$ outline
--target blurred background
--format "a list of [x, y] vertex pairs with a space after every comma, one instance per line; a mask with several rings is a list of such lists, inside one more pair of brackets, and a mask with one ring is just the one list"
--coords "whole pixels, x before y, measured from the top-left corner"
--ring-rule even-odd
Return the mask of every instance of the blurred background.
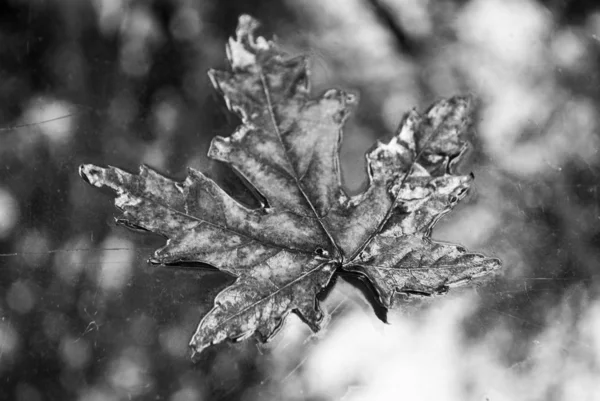
[[[275, 2], [252, 0], [3, 0], [0, 11], [0, 399], [22, 401], [67, 400], [90, 401], [145, 400], [193, 401], [212, 400], [600, 400], [600, 215], [599, 206], [600, 7], [594, 0], [312, 0]], [[233, 278], [206, 268], [183, 269], [148, 266], [145, 259], [164, 242], [159, 236], [131, 232], [114, 225], [113, 195], [89, 187], [76, 173], [79, 163], [111, 164], [134, 172], [142, 162], [172, 177], [183, 180], [187, 165], [206, 172], [230, 192], [244, 196], [242, 185], [225, 166], [206, 159], [210, 138], [231, 133], [238, 123], [209, 84], [206, 73], [209, 68], [226, 68], [224, 46], [241, 13], [249, 13], [263, 22], [263, 35], [276, 35], [289, 52], [310, 54], [314, 93], [336, 86], [359, 92], [361, 103], [346, 127], [342, 153], [344, 183], [355, 194], [365, 187], [364, 153], [376, 140], [391, 134], [409, 108], [424, 109], [438, 98], [471, 92], [479, 100], [470, 139], [473, 149], [461, 170], [476, 173], [474, 192], [434, 230], [434, 238], [455, 242], [504, 260], [503, 273], [488, 283], [454, 290], [444, 297], [422, 300], [407, 299], [385, 324], [378, 321], [362, 293], [340, 278], [324, 304], [333, 317], [327, 329], [315, 336], [293, 316], [273, 342], [261, 346], [254, 341], [216, 346], [193, 365], [186, 345], [202, 315], [210, 309], [213, 299]]]

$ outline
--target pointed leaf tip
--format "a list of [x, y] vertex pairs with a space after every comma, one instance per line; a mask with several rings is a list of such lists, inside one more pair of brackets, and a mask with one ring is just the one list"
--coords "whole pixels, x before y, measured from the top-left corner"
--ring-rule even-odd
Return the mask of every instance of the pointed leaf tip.
[[101, 183], [104, 173], [104, 169], [100, 167], [96, 166], [92, 164], [83, 164], [79, 166], [79, 175], [89, 184], [93, 186], [100, 187], [104, 184]]

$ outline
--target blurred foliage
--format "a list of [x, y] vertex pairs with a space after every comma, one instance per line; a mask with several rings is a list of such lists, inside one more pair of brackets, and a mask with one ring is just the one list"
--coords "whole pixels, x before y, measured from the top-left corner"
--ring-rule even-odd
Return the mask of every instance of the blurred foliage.
[[[600, 310], [597, 269], [600, 258], [599, 198], [600, 10], [595, 1], [471, 0], [289, 0], [285, 2], [184, 0], [8, 0], [0, 3], [0, 314], [0, 400], [79, 400], [164, 399], [173, 401], [295, 399], [383, 399], [392, 392], [417, 399], [564, 399], [597, 399], [600, 358]], [[473, 150], [465, 169], [475, 171], [477, 191], [433, 235], [502, 257], [505, 267], [503, 276], [474, 290], [455, 290], [448, 297], [410, 307], [392, 317], [393, 325], [383, 328], [360, 311], [370, 307], [356, 291], [341, 280], [327, 299], [334, 316], [330, 329], [316, 340], [292, 322], [280, 340], [266, 347], [235, 344], [216, 348], [194, 366], [188, 359], [187, 343], [201, 315], [210, 308], [210, 301], [232, 278], [204, 268], [175, 269], [148, 267], [145, 260], [162, 239], [114, 227], [111, 197], [97, 194], [76, 175], [80, 162], [123, 166], [133, 172], [142, 162], [174, 177], [183, 178], [186, 165], [207, 171], [227, 189], [245, 199], [243, 186], [230, 171], [204, 157], [211, 137], [231, 133], [237, 122], [211, 88], [205, 71], [224, 67], [224, 45], [241, 13], [249, 13], [263, 21], [265, 34], [275, 33], [290, 52], [307, 52], [312, 56], [314, 91], [337, 85], [360, 92], [361, 104], [346, 130], [342, 153], [345, 184], [356, 193], [365, 184], [364, 153], [374, 140], [392, 133], [405, 111], [457, 93], [473, 93], [481, 100], [472, 136]]]

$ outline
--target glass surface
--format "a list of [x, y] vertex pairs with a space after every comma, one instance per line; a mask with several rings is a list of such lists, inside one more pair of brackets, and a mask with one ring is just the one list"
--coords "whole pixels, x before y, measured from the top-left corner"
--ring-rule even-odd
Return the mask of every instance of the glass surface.
[[[600, 256], [599, 167], [600, 9], [592, 2], [549, 2], [526, 0], [421, 1], [417, 0], [315, 0], [272, 2], [247, 1], [5, 0], [0, 7], [0, 399], [23, 401], [62, 400], [98, 401], [135, 400], [199, 401], [204, 400], [600, 400], [600, 309], [598, 275]], [[264, 22], [263, 35], [275, 34], [290, 53], [306, 53], [311, 57], [313, 94], [338, 86], [360, 93], [360, 104], [346, 126], [341, 153], [344, 182], [350, 193], [359, 193], [366, 185], [364, 154], [375, 141], [393, 133], [404, 113], [414, 107], [422, 110], [441, 97], [470, 93], [479, 100], [469, 139], [472, 151], [460, 170], [476, 174], [475, 187], [469, 197], [437, 226], [432, 237], [503, 259], [500, 275], [434, 298], [402, 298], [383, 324], [356, 284], [340, 278], [323, 304], [332, 317], [326, 329], [315, 335], [294, 315], [274, 340], [264, 346], [255, 340], [214, 346], [192, 364], [187, 344], [202, 316], [212, 307], [212, 300], [235, 278], [203, 266], [157, 267], [145, 262], [164, 241], [160, 236], [130, 231], [115, 224], [114, 194], [89, 187], [76, 172], [81, 163], [113, 165], [132, 172], [144, 163], [173, 178], [183, 179], [187, 166], [204, 171], [243, 202], [252, 198], [230, 169], [205, 157], [211, 138], [230, 135], [239, 122], [213, 90], [205, 72], [210, 68], [226, 68], [224, 47], [241, 13], [249, 13]]]

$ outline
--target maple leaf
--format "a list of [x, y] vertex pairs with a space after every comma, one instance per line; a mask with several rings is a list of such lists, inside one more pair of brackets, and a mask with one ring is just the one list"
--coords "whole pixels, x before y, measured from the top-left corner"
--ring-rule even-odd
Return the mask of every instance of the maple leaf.
[[231, 71], [209, 71], [214, 86], [224, 97], [229, 108], [238, 114], [243, 123], [232, 136], [213, 139], [208, 155], [227, 164], [246, 179], [262, 206], [253, 210], [237, 202], [201, 172], [190, 168], [184, 182], [176, 182], [144, 166], [134, 175], [114, 167], [104, 168], [88, 164], [80, 167], [80, 175], [95, 187], [109, 187], [117, 193], [115, 204], [124, 213], [117, 221], [129, 227], [155, 232], [167, 238], [166, 246], [156, 251], [150, 262], [157, 264], [201, 262], [236, 276], [238, 280], [216, 296], [213, 308], [201, 321], [189, 344], [195, 352], [227, 339], [240, 340], [256, 333], [264, 342], [275, 334], [291, 311], [296, 312], [315, 332], [323, 325], [325, 316], [316, 297], [330, 282], [339, 269], [359, 274], [371, 281], [382, 306], [391, 308], [396, 292], [431, 294], [444, 292], [450, 286], [495, 271], [501, 265], [498, 260], [467, 252], [462, 246], [433, 242], [429, 236], [435, 223], [465, 195], [474, 177], [453, 174], [453, 166], [468, 145], [462, 137], [468, 126], [472, 103], [468, 97], [457, 97], [437, 102], [425, 113], [409, 112], [390, 142], [377, 144], [366, 156], [370, 184], [362, 194], [350, 197], [345, 193], [340, 180], [339, 153], [342, 126], [356, 100], [354, 95], [335, 88], [316, 98], [310, 98], [306, 57], [290, 57], [273, 42], [254, 35], [258, 23], [249, 16], [241, 16], [235, 39], [230, 39], [227, 50]]

